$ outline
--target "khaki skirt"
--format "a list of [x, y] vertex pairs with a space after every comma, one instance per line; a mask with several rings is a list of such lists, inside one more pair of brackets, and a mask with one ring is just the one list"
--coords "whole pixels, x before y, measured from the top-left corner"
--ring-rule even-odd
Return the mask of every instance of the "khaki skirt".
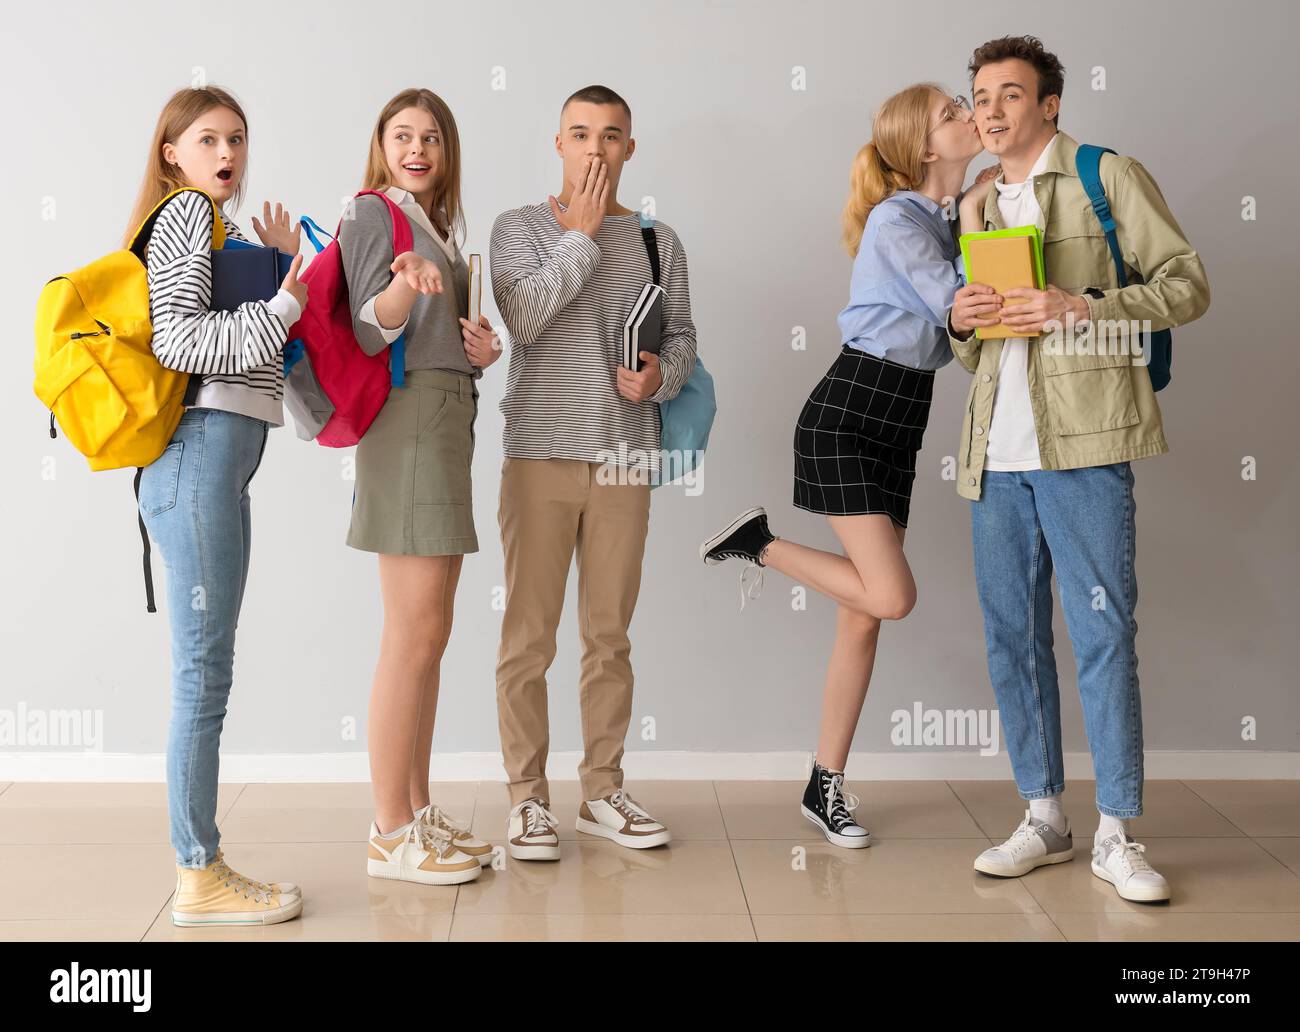
[[452, 555], [476, 552], [479, 548], [472, 515], [471, 472], [478, 391], [472, 376], [447, 370], [408, 370], [404, 386], [391, 388], [387, 402], [357, 447], [353, 507], [346, 544], [357, 549], [386, 554], [417, 555]]

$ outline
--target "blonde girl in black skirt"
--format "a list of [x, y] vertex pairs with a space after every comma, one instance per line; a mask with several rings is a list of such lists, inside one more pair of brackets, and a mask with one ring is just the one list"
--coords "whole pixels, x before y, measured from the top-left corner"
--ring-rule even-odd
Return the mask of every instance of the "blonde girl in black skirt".
[[382, 109], [373, 131], [363, 188], [382, 192], [410, 222], [413, 250], [393, 256], [393, 211], [380, 196], [361, 196], [342, 225], [339, 241], [357, 341], [371, 355], [403, 338], [405, 385], [396, 386], [357, 448], [355, 495], [347, 544], [377, 554], [384, 613], [382, 639], [368, 713], [368, 742], [375, 810], [368, 848], [368, 873], [376, 877], [430, 884], [456, 884], [477, 878], [492, 849], [430, 802], [428, 781], [441, 660], [450, 636], [454, 597], [464, 554], [477, 551], [470, 481], [478, 392], [475, 382], [501, 354], [486, 317], [473, 326], [468, 319], [468, 269], [456, 243], [464, 228], [460, 195], [460, 145], [455, 121], [445, 102], [428, 90], [410, 88], [397, 95]]
[[[859, 801], [844, 788], [844, 767], [871, 676], [882, 621], [903, 619], [915, 605], [916, 587], [903, 548], [917, 454], [927, 422], [935, 371], [951, 359], [946, 326], [955, 291], [961, 286], [955, 229], [946, 215], [961, 192], [968, 165], [983, 149], [967, 102], [925, 82], [908, 88], [885, 101], [874, 118], [872, 139], [856, 155], [843, 221], [845, 245], [854, 260], [849, 302], [838, 318], [843, 342], [838, 356], [808, 397], [795, 427], [795, 506], [826, 515], [846, 554], [827, 552], [771, 535], [763, 508], [748, 508], [700, 546], [701, 557], [711, 566], [733, 557], [748, 562], [741, 580], [751, 567], [771, 567], [821, 592], [838, 603], [836, 640], [826, 676], [819, 743], [801, 810], [835, 844], [854, 849], [870, 845], [870, 833], [851, 816]], [[996, 169], [983, 174], [974, 189], [987, 193]]]

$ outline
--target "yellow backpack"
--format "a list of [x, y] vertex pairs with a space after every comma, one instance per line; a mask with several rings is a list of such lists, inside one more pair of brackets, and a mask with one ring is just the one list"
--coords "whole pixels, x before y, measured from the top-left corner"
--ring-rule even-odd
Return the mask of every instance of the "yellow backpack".
[[[137, 499], [142, 469], [160, 457], [179, 423], [190, 374], [164, 368], [151, 350], [152, 334], [145, 253], [156, 219], [166, 202], [183, 190], [176, 190], [158, 203], [133, 236], [130, 244], [75, 271], [48, 281], [40, 295], [36, 312], [35, 394], [51, 412], [49, 436], [56, 437], [56, 417], [71, 444], [87, 458], [91, 471], [137, 467], [134, 483]], [[136, 511], [142, 542], [147, 611], [155, 612], [149, 540], [144, 522]], [[214, 200], [204, 191], [198, 190], [213, 204], [213, 249], [223, 248], [226, 229]]]
[[[75, 271], [50, 280], [40, 294], [36, 313], [35, 394], [51, 412], [50, 437], [55, 437], [55, 418], [73, 446], [87, 458], [91, 471], [148, 466], [162, 454], [180, 420], [189, 374], [162, 367], [151, 349], [152, 330], [144, 252], [161, 208], [182, 189], [163, 198], [141, 225], [127, 247], [111, 253]], [[213, 249], [224, 245], [224, 224], [209, 194], [198, 189], [213, 205]]]

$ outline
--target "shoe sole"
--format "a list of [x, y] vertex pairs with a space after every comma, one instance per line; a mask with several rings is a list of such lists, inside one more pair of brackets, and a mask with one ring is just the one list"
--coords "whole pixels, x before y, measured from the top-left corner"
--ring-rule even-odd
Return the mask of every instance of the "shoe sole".
[[1091, 864], [1092, 874], [1113, 886], [1120, 897], [1126, 900], [1136, 902], [1164, 902], [1170, 900], [1170, 893], [1168, 889], [1163, 890], [1155, 889], [1145, 891], [1135, 890], [1126, 890], [1117, 885], [1106, 871], [1095, 864]]
[[171, 914], [172, 924], [181, 927], [256, 925], [268, 925], [285, 922], [298, 916], [302, 910], [302, 898], [296, 895], [291, 902], [271, 912], [261, 914], [237, 912], [206, 914], [190, 914], [172, 910]]
[[707, 557], [708, 552], [718, 545], [743, 524], [757, 515], [765, 514], [765, 509], [761, 507], [754, 507], [734, 519], [727, 527], [704, 542], [700, 547], [699, 553], [702, 560], [708, 565], [717, 565], [727, 561], [724, 559], [711, 559]]
[[506, 847], [510, 859], [530, 861], [558, 861], [561, 857], [561, 851], [559, 846], [519, 846], [511, 844]]
[[840, 835], [829, 830], [815, 813], [801, 803], [800, 809], [802, 814], [815, 825], [832, 844], [848, 849], [867, 848], [872, 844], [872, 839], [869, 831], [862, 837]]
[[367, 869], [369, 876], [387, 880], [404, 881], [432, 885], [457, 885], [476, 879], [482, 873], [482, 865], [477, 861], [470, 867], [447, 871], [424, 871], [417, 869], [402, 869], [399, 865], [380, 860], [367, 859]]
[[997, 867], [990, 863], [984, 862], [981, 857], [977, 857], [973, 866], [976, 871], [990, 876], [1007, 878], [1020, 877], [1041, 866], [1062, 863], [1074, 859], [1074, 850], [1070, 850], [1046, 855], [1028, 860], [1018, 868]]
[[598, 823], [578, 818], [575, 827], [578, 832], [607, 839], [628, 848], [639, 849], [646, 849], [668, 844], [671, 840], [671, 833], [667, 830], [648, 836], [627, 836]]

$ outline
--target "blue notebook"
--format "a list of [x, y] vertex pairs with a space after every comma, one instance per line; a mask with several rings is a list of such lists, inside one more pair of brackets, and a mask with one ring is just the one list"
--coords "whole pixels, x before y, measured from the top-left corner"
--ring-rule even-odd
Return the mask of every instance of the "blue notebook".
[[292, 256], [275, 249], [228, 237], [223, 248], [211, 251], [212, 277], [212, 296], [209, 308], [215, 311], [233, 311], [246, 302], [258, 300], [267, 301], [275, 296], [292, 262]]

